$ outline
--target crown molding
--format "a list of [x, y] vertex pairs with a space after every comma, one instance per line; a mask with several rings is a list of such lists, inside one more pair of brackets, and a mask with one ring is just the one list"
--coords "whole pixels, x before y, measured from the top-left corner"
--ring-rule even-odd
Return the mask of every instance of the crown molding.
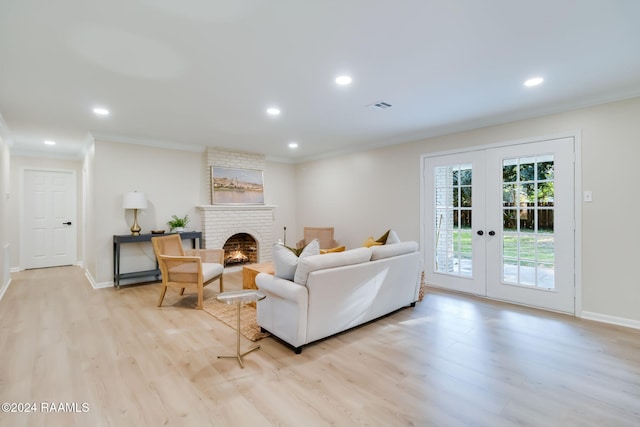
[[123, 143], [127, 144], [147, 146], [157, 148], [162, 148], [201, 153], [205, 151], [207, 147], [202, 145], [196, 144], [182, 143], [174, 141], [140, 138], [114, 134], [95, 132], [91, 132], [94, 141], [101, 141]]

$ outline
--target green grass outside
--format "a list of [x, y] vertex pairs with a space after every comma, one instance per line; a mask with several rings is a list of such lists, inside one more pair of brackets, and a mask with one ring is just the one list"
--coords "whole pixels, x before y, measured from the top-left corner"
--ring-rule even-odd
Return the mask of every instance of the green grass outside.
[[[520, 260], [536, 260], [540, 262], [554, 263], [554, 234], [538, 233], [537, 246], [535, 239], [536, 235], [533, 233], [520, 233]], [[454, 253], [472, 254], [472, 233], [471, 229], [461, 229], [459, 230], [453, 230], [454, 243], [453, 247]], [[518, 234], [505, 234], [503, 238], [503, 256], [511, 258], [518, 258]]]

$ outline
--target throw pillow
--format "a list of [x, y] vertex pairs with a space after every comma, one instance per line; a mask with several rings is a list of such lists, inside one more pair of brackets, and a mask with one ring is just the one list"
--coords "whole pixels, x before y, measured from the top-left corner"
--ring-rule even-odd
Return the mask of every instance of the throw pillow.
[[369, 247], [382, 245], [382, 243], [378, 242], [371, 236], [368, 239], [363, 242], [363, 246], [365, 247]]
[[[382, 245], [386, 244], [388, 238], [391, 231], [392, 230], [387, 230], [384, 234], [377, 239], [374, 239], [371, 235], [363, 244], [364, 247], [369, 247]], [[397, 239], [397, 234], [396, 237]]]
[[339, 247], [327, 249], [320, 249], [320, 254], [325, 254], [339, 252], [343, 252], [347, 249], [346, 248], [345, 246], [339, 246]]
[[385, 244], [389, 244], [400, 243], [401, 241], [395, 231], [391, 230], [390, 230]]
[[275, 243], [273, 246], [274, 276], [288, 280], [293, 280], [300, 259], [312, 255], [317, 255], [320, 253], [318, 240], [314, 239], [302, 248], [297, 249], [286, 246], [280, 243]]

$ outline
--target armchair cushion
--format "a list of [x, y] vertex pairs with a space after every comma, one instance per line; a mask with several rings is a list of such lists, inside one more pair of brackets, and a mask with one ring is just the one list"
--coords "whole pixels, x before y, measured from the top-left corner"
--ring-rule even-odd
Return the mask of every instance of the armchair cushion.
[[202, 267], [203, 283], [209, 282], [216, 277], [218, 277], [223, 274], [224, 270], [223, 265], [216, 263], [209, 263], [203, 262]]

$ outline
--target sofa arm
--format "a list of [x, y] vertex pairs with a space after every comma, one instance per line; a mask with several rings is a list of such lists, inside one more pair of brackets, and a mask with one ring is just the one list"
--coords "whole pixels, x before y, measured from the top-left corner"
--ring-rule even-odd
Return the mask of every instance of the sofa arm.
[[255, 282], [259, 289], [268, 296], [257, 303], [257, 321], [260, 326], [289, 344], [299, 352], [300, 347], [307, 343], [307, 328], [308, 292], [306, 287], [285, 279], [279, 278], [266, 273], [259, 273], [256, 277]]
[[300, 302], [305, 301], [306, 303], [308, 293], [306, 287], [300, 285], [288, 280], [284, 279], [265, 273], [259, 273], [254, 280], [260, 290], [273, 294], [283, 299]]

